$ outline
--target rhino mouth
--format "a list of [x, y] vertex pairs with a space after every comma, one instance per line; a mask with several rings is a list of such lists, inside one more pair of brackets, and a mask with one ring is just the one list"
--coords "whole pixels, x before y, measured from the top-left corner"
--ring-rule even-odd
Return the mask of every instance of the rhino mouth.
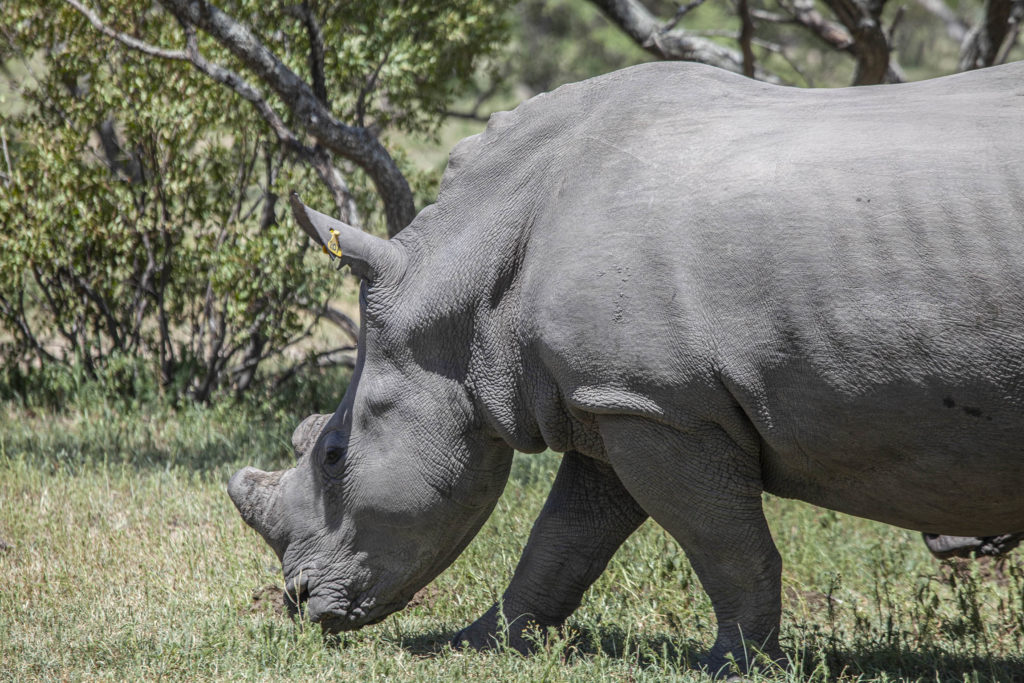
[[405, 606], [408, 600], [380, 603], [375, 597], [369, 596], [356, 600], [349, 589], [333, 586], [328, 589], [322, 589], [301, 573], [286, 581], [285, 592], [285, 600], [292, 615], [303, 614], [313, 623], [319, 624], [324, 632], [335, 633], [354, 630], [381, 622], [389, 615]]

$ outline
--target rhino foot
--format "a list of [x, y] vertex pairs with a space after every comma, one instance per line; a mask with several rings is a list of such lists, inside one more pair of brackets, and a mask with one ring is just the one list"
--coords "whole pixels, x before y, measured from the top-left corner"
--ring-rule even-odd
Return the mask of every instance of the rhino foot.
[[469, 648], [476, 650], [490, 650], [507, 648], [525, 655], [535, 652], [544, 641], [544, 628], [528, 615], [524, 615], [516, 619], [499, 622], [498, 615], [498, 605], [494, 605], [482, 616], [470, 625], [458, 632], [452, 639], [452, 647], [456, 649]]
[[930, 534], [926, 533], [922, 534], [925, 542], [930, 551], [937, 559], [964, 558], [987, 556], [996, 556], [1006, 554], [1018, 546], [1024, 538], [1023, 532], [986, 537], [970, 537]]

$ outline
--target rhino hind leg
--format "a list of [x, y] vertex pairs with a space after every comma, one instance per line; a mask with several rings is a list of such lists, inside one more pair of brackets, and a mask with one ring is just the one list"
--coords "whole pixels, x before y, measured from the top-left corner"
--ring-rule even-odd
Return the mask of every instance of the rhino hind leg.
[[725, 676], [751, 671], [759, 660], [757, 652], [770, 659], [769, 669], [784, 660], [778, 639], [781, 610], [781, 560], [762, 511], [760, 463], [756, 453], [742, 448], [717, 425], [696, 423], [685, 432], [640, 417], [608, 416], [601, 418], [601, 431], [608, 457], [626, 487], [644, 509], [680, 543], [711, 600], [718, 624], [716, 641], [701, 663], [712, 675]]
[[[453, 640], [454, 647], [465, 645], [478, 649], [491, 648], [502, 642], [521, 652], [529, 652], [532, 644], [527, 634], [532, 627], [560, 626], [579, 605], [584, 593], [602, 572], [615, 552], [646, 518], [646, 514], [625, 489], [609, 466], [575, 452], [566, 452], [544, 507], [534, 525], [525, 549], [503, 598], [472, 624], [458, 633]], [[506, 633], [500, 633], [503, 623], [509, 627]]]
[[1024, 532], [985, 537], [971, 537], [940, 535], [926, 533], [922, 534], [924, 541], [929, 550], [937, 559], [964, 558], [987, 556], [996, 556], [1006, 554], [1018, 546], [1024, 538]]

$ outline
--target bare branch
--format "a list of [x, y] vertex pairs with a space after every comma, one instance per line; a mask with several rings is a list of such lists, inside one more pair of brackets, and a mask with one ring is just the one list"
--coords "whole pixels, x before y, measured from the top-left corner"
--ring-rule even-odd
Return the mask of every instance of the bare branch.
[[1021, 24], [1024, 23], [1024, 1], [1017, 2], [1017, 10], [1010, 20], [1011, 26], [1008, 35], [995, 59], [995, 64], [1002, 64], [1006, 62], [1010, 53], [1017, 43], [1021, 29]]
[[351, 317], [339, 310], [328, 305], [324, 305], [322, 312], [322, 317], [339, 328], [354, 341], [358, 341], [359, 331], [359, 327]]
[[704, 3], [706, 0], [692, 0], [688, 4], [679, 6], [672, 19], [665, 23], [660, 30], [661, 33], [665, 33], [674, 29], [681, 19], [687, 14]]
[[280, 142], [289, 147], [301, 147], [301, 144], [294, 133], [285, 124], [279, 115], [270, 106], [260, 91], [249, 83], [238, 73], [207, 60], [199, 52], [196, 33], [194, 26], [186, 26], [186, 52], [188, 60], [193, 64], [195, 68], [215, 81], [232, 89], [241, 97], [252, 104], [260, 115], [268, 124]]
[[474, 104], [469, 112], [460, 112], [448, 110], [443, 112], [445, 116], [460, 118], [484, 122], [488, 121], [489, 116], [480, 115], [479, 111], [484, 102], [495, 94], [500, 86], [498, 80], [492, 80], [489, 86], [476, 97]]
[[20, 289], [17, 293], [18, 302], [16, 307], [8, 303], [4, 298], [0, 296], [0, 312], [12, 323], [20, 329], [24, 341], [35, 351], [38, 358], [45, 361], [56, 362], [56, 358], [45, 349], [31, 328], [25, 315], [24, 306], [24, 291]]
[[388, 61], [390, 54], [390, 45], [368, 79], [367, 78], [358, 96], [356, 106], [356, 118], [361, 126], [365, 125], [365, 108], [367, 97], [375, 91], [377, 86], [379, 76], [381, 71]]
[[754, 78], [755, 68], [755, 57], [752, 47], [752, 42], [754, 35], [754, 25], [751, 17], [749, 4], [748, 0], [738, 0], [737, 9], [741, 22], [741, 27], [739, 37], [739, 42], [743, 58], [743, 71], [744, 75], [750, 78]]
[[0, 178], [2, 178], [4, 186], [9, 186], [13, 180], [13, 171], [8, 150], [5, 129], [0, 126], [0, 147], [1, 145], [6, 168], [6, 173], [0, 173]]
[[330, 151], [318, 145], [315, 149], [304, 151], [304, 158], [316, 171], [321, 180], [330, 191], [339, 217], [342, 221], [358, 227], [361, 222], [353, 199], [346, 182], [334, 165]]
[[315, 354], [297, 363], [278, 375], [274, 383], [275, 388], [278, 388], [294, 376], [305, 367], [309, 366], [320, 368], [343, 366], [351, 368], [355, 366], [355, 360], [354, 353], [357, 348], [349, 346], [341, 346], [333, 349]]
[[394, 235], [415, 217], [415, 209], [411, 190], [406, 179], [378, 139], [366, 128], [349, 126], [336, 119], [323, 102], [318, 99], [310, 87], [276, 57], [249, 29], [214, 6], [200, 0], [160, 0], [161, 4], [184, 24], [196, 26], [211, 36], [238, 59], [279, 96], [302, 126], [322, 144], [333, 152], [354, 162], [364, 169], [373, 180], [384, 203], [389, 235]]
[[885, 0], [824, 0], [847, 30], [854, 41], [850, 48], [857, 61], [853, 85], [865, 85], [883, 83], [890, 74], [889, 64], [890, 58], [889, 43], [880, 19]]
[[[664, 59], [700, 62], [729, 70], [736, 73], [743, 73], [743, 56], [736, 51], [681, 29], [675, 29], [663, 32], [658, 20], [637, 0], [590, 0], [614, 23], [639, 45], [655, 56]], [[778, 78], [758, 67], [755, 71], [755, 78], [778, 83]]]
[[898, 28], [905, 16], [906, 10], [906, 5], [901, 5], [897, 10], [895, 16], [894, 16], [886, 33], [886, 38], [889, 45], [893, 45], [897, 28]]
[[986, 0], [983, 20], [967, 33], [961, 47], [961, 57], [958, 67], [962, 71], [994, 65], [1002, 45], [1010, 31], [1011, 18], [1014, 13], [1015, 0]]
[[305, 27], [310, 44], [309, 64], [312, 80], [313, 92], [325, 105], [329, 106], [327, 94], [324, 66], [324, 41], [322, 31], [307, 0], [303, 0], [301, 4], [287, 7], [285, 11], [300, 20]]
[[95, 28], [105, 35], [119, 42], [136, 51], [152, 56], [164, 59], [182, 61], [187, 59], [185, 52], [178, 50], [169, 50], [151, 45], [132, 36], [115, 30], [108, 26], [90, 9], [76, 0], [64, 0], [67, 4], [71, 6], [84, 16]]
[[756, 8], [752, 8], [750, 11], [751, 16], [757, 20], [771, 23], [786, 24], [796, 23], [795, 19], [792, 16]]
[[807, 87], [814, 87], [813, 80], [802, 68], [798, 62], [791, 56], [785, 46], [780, 44], [758, 38], [754, 38], [752, 42], [759, 47], [782, 57], [794, 71], [798, 75], [803, 79]]
[[442, 113], [447, 117], [456, 118], [485, 123], [489, 120], [489, 115], [483, 115], [473, 110], [467, 111], [445, 110]]
[[795, 0], [791, 3], [787, 3], [783, 5], [792, 15], [795, 21], [809, 30], [816, 36], [832, 48], [843, 51], [850, 51], [853, 41], [849, 32], [841, 25], [828, 20], [814, 8], [813, 0]]

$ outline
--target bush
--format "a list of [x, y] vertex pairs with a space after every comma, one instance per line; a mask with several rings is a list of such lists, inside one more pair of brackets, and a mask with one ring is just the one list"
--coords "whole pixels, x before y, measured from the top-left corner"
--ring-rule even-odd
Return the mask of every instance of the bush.
[[[213, 88], [185, 64], [145, 59], [100, 42], [76, 12], [63, 12], [44, 24], [28, 9], [17, 29], [22, 54], [35, 56], [21, 63], [20, 109], [7, 118], [15, 131], [10, 150], [14, 163], [0, 197], [0, 352], [9, 391], [22, 394], [34, 385], [43, 390], [42, 401], [59, 401], [76, 375], [131, 395], [157, 391], [172, 398], [205, 401], [222, 389], [245, 390], [268, 361], [307, 337], [317, 313], [341, 279], [325, 273], [320, 259], [306, 259], [307, 241], [284, 215], [286, 203], [277, 201], [292, 187], [317, 188], [307, 169], [291, 162], [249, 107], [225, 106], [226, 92]], [[310, 201], [329, 203], [326, 193], [307, 192]], [[95, 58], [99, 44], [106, 50], [105, 59]]]

